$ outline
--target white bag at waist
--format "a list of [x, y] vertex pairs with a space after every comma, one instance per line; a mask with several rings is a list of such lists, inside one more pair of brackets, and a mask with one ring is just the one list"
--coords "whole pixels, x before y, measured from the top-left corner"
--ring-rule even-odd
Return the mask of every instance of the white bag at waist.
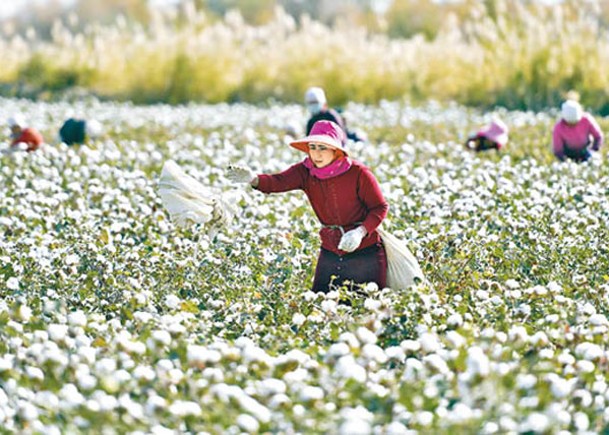
[[405, 242], [399, 239], [389, 232], [380, 227], [376, 229], [381, 238], [386, 251], [387, 261], [387, 286], [395, 290], [405, 289], [416, 283], [415, 280], [425, 281], [423, 273], [417, 260], [414, 256], [408, 249]]

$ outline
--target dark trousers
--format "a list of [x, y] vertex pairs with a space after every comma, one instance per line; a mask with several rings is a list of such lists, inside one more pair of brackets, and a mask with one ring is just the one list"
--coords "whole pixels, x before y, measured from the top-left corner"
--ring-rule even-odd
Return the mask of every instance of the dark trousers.
[[382, 244], [379, 243], [360, 250], [341, 256], [322, 248], [318, 258], [312, 290], [316, 292], [322, 292], [327, 293], [330, 289], [330, 284], [337, 286], [343, 285], [344, 281], [350, 281], [350, 284], [361, 284], [371, 282], [375, 282], [380, 288], [384, 288], [386, 284], [387, 262], [385, 250]]
[[580, 162], [586, 161], [591, 157], [591, 153], [588, 148], [585, 148], [581, 150], [572, 150], [566, 147], [564, 149], [564, 153], [566, 157], [575, 161]]

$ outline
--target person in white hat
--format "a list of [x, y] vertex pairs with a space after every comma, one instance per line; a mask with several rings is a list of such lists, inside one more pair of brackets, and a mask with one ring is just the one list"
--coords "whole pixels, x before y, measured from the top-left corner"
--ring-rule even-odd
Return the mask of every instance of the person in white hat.
[[377, 229], [387, 214], [389, 207], [372, 172], [364, 165], [351, 159], [345, 147], [345, 134], [341, 127], [332, 121], [322, 120], [315, 123], [309, 135], [301, 139], [290, 142], [290, 146], [308, 154], [305, 159], [279, 174], [257, 174], [247, 167], [228, 166], [227, 177], [234, 182], [247, 183], [263, 193], [272, 193], [303, 190], [307, 196], [315, 213], [322, 225], [320, 231], [321, 247], [312, 288], [315, 292], [328, 292], [332, 285], [341, 285], [346, 281], [355, 284], [374, 282], [381, 288], [386, 287], [387, 267], [386, 253]]
[[11, 131], [11, 149], [16, 149], [20, 144], [24, 144], [26, 151], [30, 152], [38, 149], [44, 142], [43, 136], [35, 129], [27, 126], [25, 119], [22, 114], [17, 114], [10, 118], [9, 118], [7, 122]]
[[584, 111], [581, 105], [576, 101], [572, 99], [568, 99], [561, 105], [561, 119], [554, 125], [552, 146], [554, 155], [561, 161], [568, 159], [580, 162], [588, 160], [591, 156], [591, 151], [599, 151], [603, 143], [603, 133], [598, 124], [591, 114]]
[[324, 120], [332, 121], [341, 127], [345, 133], [347, 139], [355, 141], [366, 141], [366, 136], [364, 133], [356, 131], [352, 131], [347, 127], [347, 123], [345, 117], [341, 115], [338, 111], [328, 106], [326, 95], [323, 89], [319, 87], [310, 87], [305, 93], [305, 104], [311, 116], [310, 117], [307, 122], [306, 129], [306, 135], [310, 134], [312, 127], [317, 121]]

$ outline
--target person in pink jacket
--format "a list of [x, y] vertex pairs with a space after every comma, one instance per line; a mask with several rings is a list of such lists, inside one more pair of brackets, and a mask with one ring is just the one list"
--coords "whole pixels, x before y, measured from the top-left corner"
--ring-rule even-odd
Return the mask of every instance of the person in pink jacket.
[[312, 290], [318, 292], [329, 292], [331, 285], [341, 285], [346, 281], [352, 284], [374, 282], [381, 288], [386, 287], [387, 261], [385, 249], [377, 229], [387, 214], [389, 207], [372, 172], [364, 165], [350, 158], [345, 147], [345, 134], [343, 129], [333, 121], [321, 120], [314, 124], [308, 136], [291, 142], [290, 146], [307, 154], [304, 160], [277, 174], [257, 174], [247, 167], [228, 166], [227, 177], [234, 182], [248, 183], [254, 188], [264, 193], [274, 193], [301, 190], [306, 194], [320, 223], [321, 250], [318, 258]]
[[574, 100], [566, 100], [561, 107], [561, 118], [555, 125], [553, 131], [553, 153], [559, 160], [563, 161], [569, 159], [579, 162], [586, 161], [592, 156], [590, 150], [598, 151], [603, 143], [603, 134], [599, 126], [590, 113], [584, 112], [580, 104]]

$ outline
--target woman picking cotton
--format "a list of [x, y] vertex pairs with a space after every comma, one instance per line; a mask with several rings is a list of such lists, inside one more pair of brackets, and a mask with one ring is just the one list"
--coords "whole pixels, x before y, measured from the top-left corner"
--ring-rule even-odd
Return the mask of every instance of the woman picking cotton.
[[248, 183], [256, 189], [264, 193], [276, 193], [302, 189], [307, 196], [315, 213], [322, 225], [320, 232], [321, 244], [312, 290], [318, 292], [328, 292], [331, 284], [341, 285], [346, 281], [355, 284], [374, 282], [381, 288], [386, 287], [387, 262], [386, 253], [377, 229], [387, 214], [388, 205], [372, 172], [364, 165], [350, 158], [345, 148], [345, 134], [341, 127], [331, 121], [323, 120], [315, 123], [308, 136], [289, 144], [308, 155], [304, 160], [277, 174], [255, 174], [250, 168], [230, 166], [227, 171], [227, 177], [234, 182]]
[[603, 144], [603, 134], [599, 126], [590, 113], [584, 112], [580, 104], [574, 100], [566, 100], [561, 107], [561, 119], [555, 125], [553, 131], [553, 153], [559, 160], [563, 161], [568, 158], [579, 162], [588, 160], [591, 156], [590, 149], [597, 152]]

